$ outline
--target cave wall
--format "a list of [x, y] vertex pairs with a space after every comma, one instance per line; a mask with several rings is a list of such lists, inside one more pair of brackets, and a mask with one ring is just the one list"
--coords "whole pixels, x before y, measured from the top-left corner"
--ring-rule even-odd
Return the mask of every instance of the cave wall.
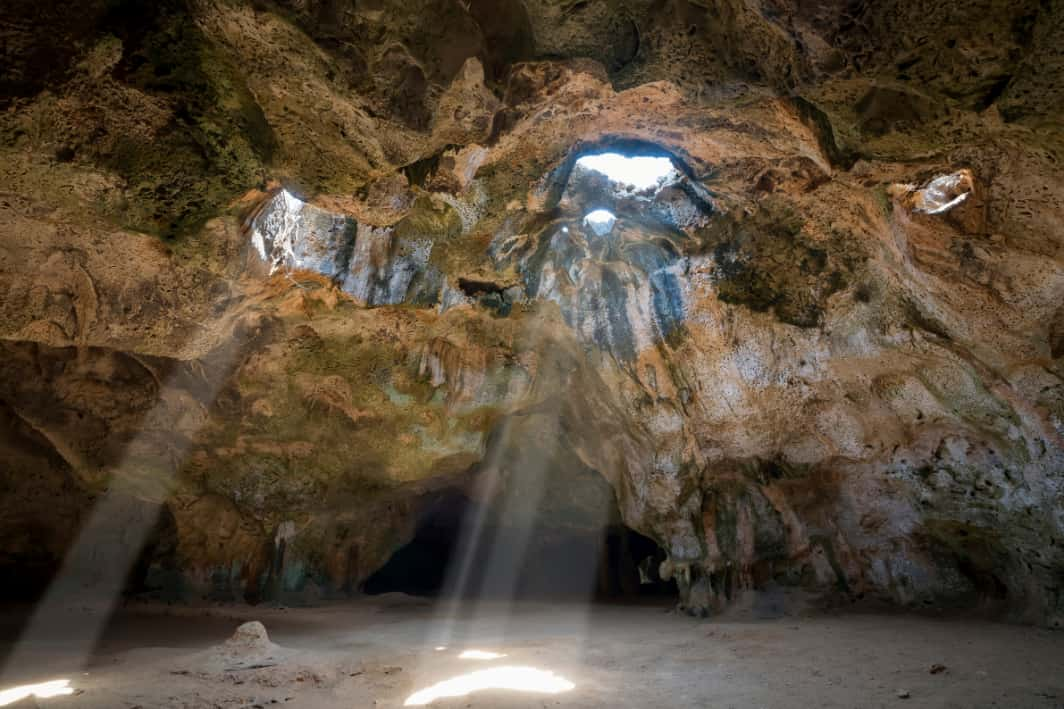
[[[974, 607], [1051, 625], [1064, 616], [1064, 186], [1061, 179], [1061, 3], [771, 3], [617, 0], [594, 2], [431, 3], [198, 0], [156, 2], [95, 2], [76, 23], [65, 3], [8, 3], [0, 12], [5, 57], [0, 125], [0, 403], [3, 455], [2, 567], [46, 583], [92, 508], [106, 497], [165, 513], [149, 534], [100, 538], [93, 553], [134, 546], [136, 585], [173, 597], [306, 598], [350, 594], [413, 535], [420, 509], [438, 488], [468, 489], [499, 471], [514, 490], [537, 469], [575, 519], [596, 509], [564, 482], [578, 470], [593, 470], [612, 485], [624, 523], [659, 542], [686, 607], [718, 609], [741, 590], [784, 584], [837, 600], [876, 598], [903, 605]], [[671, 156], [679, 173], [659, 190], [624, 195], [573, 165], [579, 155], [612, 147]], [[941, 214], [927, 207], [934, 179], [955, 174], [965, 199]], [[607, 204], [619, 217], [608, 237], [598, 239], [581, 220], [588, 207]], [[541, 440], [558, 454], [520, 465], [519, 442]]]

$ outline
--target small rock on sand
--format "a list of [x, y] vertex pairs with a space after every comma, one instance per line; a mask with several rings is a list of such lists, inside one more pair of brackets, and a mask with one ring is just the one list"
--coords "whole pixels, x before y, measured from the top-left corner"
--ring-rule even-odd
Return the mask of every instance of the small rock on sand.
[[225, 644], [225, 649], [234, 652], [269, 652], [274, 646], [270, 641], [264, 625], [258, 621], [250, 621], [239, 626], [231, 637]]

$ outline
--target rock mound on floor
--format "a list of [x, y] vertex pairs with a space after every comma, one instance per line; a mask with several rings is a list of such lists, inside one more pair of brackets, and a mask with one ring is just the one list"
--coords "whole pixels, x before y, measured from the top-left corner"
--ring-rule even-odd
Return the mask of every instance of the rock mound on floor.
[[265, 627], [260, 621], [250, 621], [239, 626], [229, 640], [221, 647], [234, 654], [270, 652], [278, 647], [270, 641]]

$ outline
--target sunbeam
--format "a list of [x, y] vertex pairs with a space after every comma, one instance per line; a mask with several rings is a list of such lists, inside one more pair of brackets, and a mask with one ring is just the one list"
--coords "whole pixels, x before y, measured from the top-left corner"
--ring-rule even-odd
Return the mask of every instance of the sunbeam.
[[[179, 385], [180, 373], [174, 373], [160, 382], [154, 407], [143, 417], [139, 434], [126, 444], [122, 458], [110, 468], [109, 484], [92, 509], [65, 556], [62, 565], [38, 603], [0, 673], [4, 683], [16, 682], [38, 668], [33, 646], [60, 638], [70, 671], [83, 669], [121, 598], [129, 575], [157, 523], [160, 512], [173, 490], [174, 481], [193, 443], [189, 436], [173, 430], [167, 423], [188, 414], [196, 417], [212, 404], [226, 377], [236, 365], [242, 345], [235, 337], [212, 351], [202, 361], [179, 365], [195, 376], [200, 386], [200, 398], [190, 404]], [[70, 613], [73, 602], [83, 608], [90, 605], [95, 612]], [[151, 470], [150, 486], [143, 485], [144, 470]]]

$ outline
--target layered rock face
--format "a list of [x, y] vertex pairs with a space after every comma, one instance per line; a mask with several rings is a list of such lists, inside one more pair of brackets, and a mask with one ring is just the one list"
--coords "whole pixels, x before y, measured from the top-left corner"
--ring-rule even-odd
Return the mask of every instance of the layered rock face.
[[[744, 589], [798, 588], [828, 599], [981, 609], [1048, 625], [1064, 623], [1064, 215], [1061, 7], [1051, 4], [812, 3], [668, 2], [357, 2], [197, 0], [145, 3], [98, 3], [77, 23], [51, 3], [0, 9], [6, 61], [0, 159], [0, 441], [0, 560], [9, 590], [39, 591], [103, 500], [119, 511], [88, 546], [101, 558], [127, 550], [130, 589], [247, 600], [352, 594], [413, 535], [422, 513], [457, 491], [491, 508], [500, 525], [537, 516], [544, 535], [622, 523], [659, 543], [685, 608], [717, 610]], [[607, 153], [665, 162], [666, 170], [646, 186], [608, 177], [580, 158]]]

